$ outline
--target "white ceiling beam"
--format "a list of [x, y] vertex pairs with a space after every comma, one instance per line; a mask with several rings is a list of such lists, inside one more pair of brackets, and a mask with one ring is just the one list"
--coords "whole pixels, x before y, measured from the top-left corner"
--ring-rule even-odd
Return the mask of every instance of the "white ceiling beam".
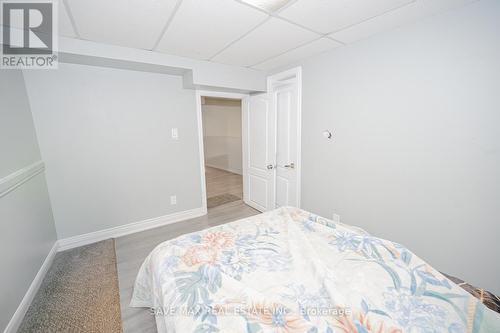
[[246, 92], [261, 92], [266, 90], [266, 73], [258, 70], [175, 56], [146, 50], [117, 46], [70, 38], [61, 37], [59, 41], [59, 60], [64, 63], [76, 63], [97, 66], [130, 69], [176, 75], [181, 75], [191, 81], [186, 83], [189, 88], [203, 87], [210, 89], [226, 90]]

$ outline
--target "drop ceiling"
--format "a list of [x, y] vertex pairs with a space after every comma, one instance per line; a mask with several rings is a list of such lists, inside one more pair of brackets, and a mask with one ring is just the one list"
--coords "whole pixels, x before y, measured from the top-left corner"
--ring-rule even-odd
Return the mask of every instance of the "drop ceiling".
[[353, 43], [379, 33], [478, 0], [129, 0], [125, 1], [107, 0], [62, 0], [59, 9], [59, 31], [62, 36], [148, 50], [202, 60], [253, 68], [259, 70], [271, 70], [326, 51]]

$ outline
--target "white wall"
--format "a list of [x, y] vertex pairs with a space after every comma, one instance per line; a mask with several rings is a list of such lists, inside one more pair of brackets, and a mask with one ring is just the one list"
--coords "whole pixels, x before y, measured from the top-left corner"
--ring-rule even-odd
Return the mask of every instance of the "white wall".
[[214, 167], [242, 175], [242, 128], [241, 101], [223, 101], [219, 99], [212, 99], [206, 98], [206, 103], [202, 105], [202, 112], [204, 136], [204, 146], [205, 164]]
[[[59, 238], [65, 238], [201, 207], [202, 203], [195, 95], [195, 91], [182, 89], [182, 78], [168, 75], [80, 65], [60, 64], [60, 69], [51, 71], [25, 71], [25, 77], [43, 158], [46, 163], [49, 188]], [[179, 141], [171, 139], [171, 130], [174, 126], [179, 132]], [[177, 195], [177, 205], [170, 205], [170, 195]]]
[[[500, 1], [484, 0], [454, 11], [309, 59], [303, 63], [303, 207], [329, 217], [335, 212], [341, 215], [342, 222], [363, 227], [375, 235], [403, 243], [438, 269], [500, 294], [500, 265], [498, 243], [500, 227]], [[330, 142], [320, 135], [324, 129], [332, 129], [335, 137]]]
[[[7, 193], [0, 196], [0, 264], [2, 268], [0, 276], [0, 331], [4, 330], [20, 303], [41, 266], [56, 240], [56, 233], [45, 180], [44, 173], [40, 173]], [[41, 160], [40, 154], [27, 95], [21, 71], [3, 70], [0, 75], [0, 191], [11, 189], [19, 183], [5, 182], [6, 177]], [[10, 187], [3, 187], [8, 183]]]

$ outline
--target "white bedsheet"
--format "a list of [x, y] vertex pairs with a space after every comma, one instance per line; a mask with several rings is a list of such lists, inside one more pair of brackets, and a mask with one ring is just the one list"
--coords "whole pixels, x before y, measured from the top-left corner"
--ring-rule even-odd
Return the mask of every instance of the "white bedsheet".
[[274, 211], [179, 237], [161, 244], [146, 258], [137, 277], [131, 306], [153, 308], [159, 332], [308, 332], [312, 333], [353, 332], [500, 332], [500, 317], [401, 245], [371, 236], [360, 229], [333, 222], [296, 208], [281, 208]]

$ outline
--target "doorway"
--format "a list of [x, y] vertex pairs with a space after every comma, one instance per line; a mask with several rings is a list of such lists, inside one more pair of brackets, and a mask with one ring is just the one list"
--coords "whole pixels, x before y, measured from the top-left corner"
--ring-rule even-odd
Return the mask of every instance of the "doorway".
[[[252, 95], [206, 91], [196, 91], [197, 104], [201, 178], [203, 207], [214, 207], [242, 200], [245, 204], [263, 212], [283, 206], [291, 206], [300, 207], [301, 203], [301, 92], [302, 88], [301, 68], [297, 67], [268, 77], [267, 84], [267, 92]], [[209, 115], [224, 107], [236, 108], [240, 118], [233, 114], [227, 115], [222, 119], [208, 119]], [[214, 129], [221, 127], [229, 137], [238, 133], [238, 140], [221, 138]], [[222, 149], [224, 146], [239, 147], [237, 155]], [[230, 123], [228, 118], [240, 120], [240, 129], [234, 122]]]
[[243, 200], [243, 165], [242, 156], [243, 152], [242, 141], [242, 100], [246, 95], [201, 91], [197, 93], [199, 100], [199, 118], [201, 125], [200, 137], [201, 141], [200, 147], [202, 160], [204, 199], [204, 206], [210, 209], [231, 204], [241, 204]]

